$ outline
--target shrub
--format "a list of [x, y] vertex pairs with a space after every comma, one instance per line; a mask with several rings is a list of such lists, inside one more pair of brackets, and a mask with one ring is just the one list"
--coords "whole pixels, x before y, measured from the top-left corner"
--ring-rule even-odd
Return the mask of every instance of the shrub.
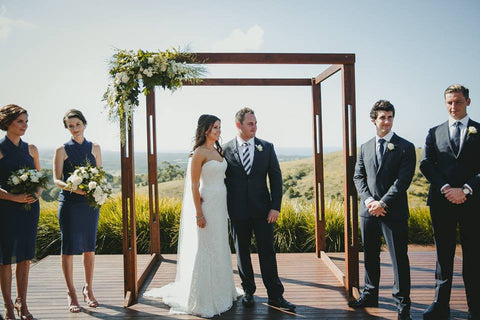
[[[286, 199], [282, 205], [282, 212], [274, 227], [275, 232], [274, 241], [275, 247], [278, 253], [293, 252], [315, 252], [315, 226], [314, 205], [312, 201]], [[97, 236], [97, 254], [122, 254], [122, 219], [121, 200], [119, 196], [108, 200], [101, 208]], [[40, 259], [47, 255], [60, 254], [60, 235], [57, 214], [58, 202], [42, 202], [37, 239], [36, 258]], [[181, 200], [164, 198], [159, 200], [159, 221], [161, 249], [161, 253], [176, 253], [181, 209]], [[344, 229], [343, 202], [335, 200], [325, 201], [325, 224], [326, 252], [339, 252], [344, 251]], [[433, 244], [433, 235], [429, 210], [425, 207], [417, 207], [410, 210], [411, 216], [409, 222], [409, 242], [419, 244]], [[137, 196], [135, 200], [136, 213], [137, 249], [138, 254], [149, 253], [150, 247], [149, 233], [150, 235], [148, 198], [144, 196]], [[253, 237], [251, 248], [252, 252], [256, 252], [256, 243]], [[234, 253], [233, 242], [230, 238], [230, 245]], [[359, 233], [359, 241], [361, 250], [360, 230]]]

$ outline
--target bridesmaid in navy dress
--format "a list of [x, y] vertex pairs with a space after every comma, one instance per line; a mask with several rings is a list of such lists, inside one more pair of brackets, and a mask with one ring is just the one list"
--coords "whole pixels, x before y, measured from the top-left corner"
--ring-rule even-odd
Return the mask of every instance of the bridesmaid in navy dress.
[[[34, 319], [28, 310], [26, 302], [30, 261], [34, 257], [39, 213], [39, 203], [36, 199], [40, 196], [41, 190], [37, 193], [37, 198], [27, 194], [10, 194], [7, 180], [14, 171], [25, 167], [40, 170], [38, 151], [34, 145], [24, 142], [21, 138], [25, 133], [28, 127], [28, 114], [26, 110], [19, 106], [11, 104], [0, 108], [0, 129], [6, 131], [5, 137], [0, 140], [0, 283], [6, 312], [5, 319], [15, 319], [14, 308], [22, 319]], [[17, 297], [13, 305], [11, 298], [12, 273], [12, 264], [16, 264], [16, 275]], [[31, 204], [30, 210], [24, 209], [24, 204]]]
[[83, 299], [89, 307], [97, 307], [98, 303], [94, 296], [92, 286], [93, 279], [97, 229], [100, 209], [89, 206], [84, 192], [80, 190], [70, 190], [65, 182], [77, 166], [85, 166], [88, 162], [93, 166], [102, 167], [100, 146], [85, 139], [84, 132], [87, 122], [83, 114], [79, 110], [71, 109], [65, 115], [63, 119], [64, 126], [70, 131], [72, 138], [56, 150], [53, 166], [54, 178], [54, 183], [62, 189], [59, 198], [58, 216], [61, 234], [62, 268], [68, 290], [68, 311], [75, 313], [81, 311], [73, 282], [73, 255], [82, 254], [85, 274], [85, 283], [82, 290]]

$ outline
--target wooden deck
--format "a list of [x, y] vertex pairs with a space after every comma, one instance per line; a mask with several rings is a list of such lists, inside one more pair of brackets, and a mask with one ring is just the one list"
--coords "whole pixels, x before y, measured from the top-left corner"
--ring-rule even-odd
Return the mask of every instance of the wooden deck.
[[[347, 306], [347, 297], [341, 283], [323, 260], [315, 258], [313, 253], [277, 254], [280, 275], [285, 288], [285, 298], [297, 305], [297, 314], [284, 313], [267, 306], [266, 292], [261, 281], [257, 256], [253, 255], [253, 260], [257, 283], [256, 302], [255, 307], [250, 309], [244, 308], [240, 302], [234, 304], [233, 309], [213, 319], [371, 319], [396, 319], [397, 315], [391, 297], [391, 283], [393, 282], [388, 253], [382, 253], [382, 275], [379, 308], [368, 308], [364, 310], [353, 310]], [[123, 308], [123, 257], [119, 255], [97, 255], [94, 286], [96, 296], [100, 303], [100, 307], [95, 309], [86, 307], [78, 314], [70, 314], [67, 310], [66, 289], [62, 275], [59, 256], [50, 256], [35, 264], [31, 269], [28, 299], [30, 310], [37, 319], [201, 319], [190, 315], [170, 315], [168, 307], [157, 300], [140, 298], [139, 303], [127, 309]], [[414, 319], [421, 319], [421, 312], [433, 299], [434, 268], [435, 254], [431, 252], [410, 253], [412, 272], [412, 309]], [[454, 319], [466, 319], [467, 308], [461, 275], [461, 258], [456, 258], [455, 268], [454, 291], [452, 295], [452, 314]], [[175, 280], [176, 255], [163, 255], [164, 260], [153, 277], [147, 280], [148, 288], [159, 287]], [[83, 270], [80, 256], [75, 258], [75, 282], [79, 296], [83, 281]], [[343, 269], [343, 254], [328, 254], [332, 261]], [[139, 271], [147, 263], [149, 255], [138, 255]], [[236, 284], [241, 286], [236, 269], [236, 258], [232, 254], [232, 262], [234, 266]], [[3, 305], [0, 305], [0, 314], [4, 314]]]

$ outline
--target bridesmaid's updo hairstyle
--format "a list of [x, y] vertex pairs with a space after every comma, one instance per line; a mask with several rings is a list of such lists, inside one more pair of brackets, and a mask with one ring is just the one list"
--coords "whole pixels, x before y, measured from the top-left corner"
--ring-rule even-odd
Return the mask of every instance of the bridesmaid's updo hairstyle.
[[83, 125], [87, 125], [87, 122], [82, 112], [76, 109], [71, 109], [67, 111], [63, 118], [64, 127], [68, 129], [67, 122], [68, 119], [77, 118], [82, 121]]
[[[222, 121], [214, 115], [204, 114], [199, 117], [196, 130], [195, 142], [191, 155], [199, 147], [206, 142], [206, 136], [210, 131], [216, 121]], [[222, 156], [222, 149], [219, 142], [217, 140], [215, 143], [215, 147]]]
[[23, 108], [17, 105], [13, 104], [10, 104], [0, 108], [0, 129], [4, 131], [6, 131], [10, 124], [21, 115], [23, 114], [27, 114], [28, 116], [28, 112]]

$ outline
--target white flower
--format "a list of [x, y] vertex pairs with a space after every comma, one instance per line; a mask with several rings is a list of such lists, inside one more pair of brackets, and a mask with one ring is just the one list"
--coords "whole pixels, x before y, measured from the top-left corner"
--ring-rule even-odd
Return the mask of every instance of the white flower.
[[14, 185], [18, 185], [20, 183], [20, 179], [18, 177], [14, 176], [11, 178], [11, 180]]
[[469, 126], [467, 129], [468, 136], [469, 135], [478, 133], [477, 132], [477, 131], [476, 127], [472, 126]]
[[256, 148], [260, 153], [261, 151], [262, 153], [263, 149], [262, 145], [258, 144], [257, 143]]
[[20, 178], [22, 181], [26, 181], [28, 179], [28, 175], [26, 174], [22, 174], [20, 177]]
[[93, 167], [90, 171], [92, 172], [90, 173], [97, 174], [99, 173], [98, 169], [94, 167], [94, 169]]
[[97, 187], [97, 183], [94, 181], [90, 181], [92, 182], [89, 182], [88, 186], [89, 190], [92, 190], [96, 188]]
[[35, 183], [39, 182], [39, 177], [35, 175], [32, 175], [30, 179], [31, 181]]
[[148, 63], [151, 64], [155, 63], [154, 62], [154, 58], [153, 57], [149, 57], [148, 59]]
[[153, 68], [151, 67], [149, 67], [142, 72], [148, 77], [152, 77], [153, 75]]
[[80, 185], [82, 183], [83, 179], [82, 177], [78, 176], [73, 176], [72, 180], [71, 180], [73, 185], [76, 186]]
[[124, 72], [121, 78], [121, 80], [123, 83], [127, 83], [129, 80], [129, 78], [127, 74], [125, 73]]
[[166, 63], [162, 63], [160, 69], [161, 72], [165, 72], [167, 68], [167, 64]]
[[141, 73], [140, 72], [137, 76], [137, 77], [140, 81], [143, 77]]
[[387, 145], [387, 149], [391, 151], [395, 149], [395, 145], [392, 143], [388, 143]]

